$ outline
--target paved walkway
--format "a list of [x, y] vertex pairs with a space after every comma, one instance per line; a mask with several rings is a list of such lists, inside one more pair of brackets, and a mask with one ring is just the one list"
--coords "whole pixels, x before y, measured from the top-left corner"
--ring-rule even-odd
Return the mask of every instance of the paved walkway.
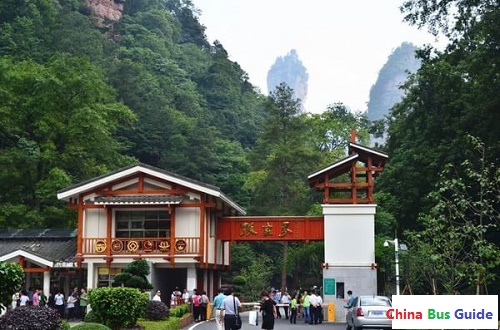
[[[312, 325], [306, 324], [302, 318], [297, 318], [297, 324], [290, 324], [289, 320], [284, 318], [280, 319], [276, 319], [274, 330], [286, 330], [291, 329], [289, 330], [311, 329], [323, 329], [327, 328], [333, 330], [345, 330], [346, 326], [345, 323], [330, 323], [324, 322], [321, 324], [316, 325]], [[192, 324], [182, 330], [216, 330], [216, 325], [214, 320], [213, 320]], [[249, 324], [249, 312], [244, 312], [240, 314], [241, 316], [243, 325], [241, 330], [256, 330], [261, 329], [261, 324], [262, 320], [260, 315], [259, 322], [258, 326], [252, 325]]]

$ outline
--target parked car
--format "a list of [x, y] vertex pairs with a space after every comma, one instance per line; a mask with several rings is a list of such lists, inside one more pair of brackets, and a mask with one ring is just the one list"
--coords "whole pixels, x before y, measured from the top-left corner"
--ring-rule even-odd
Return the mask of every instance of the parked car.
[[383, 328], [390, 329], [392, 328], [392, 320], [387, 317], [387, 311], [392, 308], [391, 300], [385, 296], [367, 296], [359, 296], [355, 298], [352, 309], [351, 307], [346, 314], [347, 330], [351, 330], [353, 328], [357, 330], [368, 328], [375, 328], [379, 329]]

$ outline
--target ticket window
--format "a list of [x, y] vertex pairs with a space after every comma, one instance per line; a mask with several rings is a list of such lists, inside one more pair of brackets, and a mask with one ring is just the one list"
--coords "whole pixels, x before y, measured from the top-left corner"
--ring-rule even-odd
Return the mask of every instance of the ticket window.
[[114, 281], [114, 277], [118, 274], [121, 273], [122, 268], [111, 268], [101, 267], [99, 268], [98, 269], [98, 280], [97, 287], [111, 287]]
[[336, 288], [337, 298], [345, 299], [345, 295], [344, 293], [345, 287], [344, 282], [337, 282], [336, 284]]

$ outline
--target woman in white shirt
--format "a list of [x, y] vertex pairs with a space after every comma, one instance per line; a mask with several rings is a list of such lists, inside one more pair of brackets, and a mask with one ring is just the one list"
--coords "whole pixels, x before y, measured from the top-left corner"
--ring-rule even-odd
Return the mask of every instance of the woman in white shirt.
[[152, 299], [154, 301], [160, 301], [161, 303], [161, 291], [159, 290], [157, 290], [156, 293]]
[[64, 317], [64, 306], [65, 302], [64, 300], [64, 296], [60, 290], [59, 290], [57, 294], [54, 297], [54, 301], [55, 307], [61, 318], [62, 320]]
[[20, 301], [20, 306], [24, 306], [28, 305], [28, 303], [30, 300], [28, 296], [26, 291], [23, 290], [21, 293], [21, 295], [19, 299]]
[[17, 304], [20, 298], [20, 296], [19, 292], [17, 292], [12, 295], [12, 299], [11, 308], [14, 309], [17, 307]]

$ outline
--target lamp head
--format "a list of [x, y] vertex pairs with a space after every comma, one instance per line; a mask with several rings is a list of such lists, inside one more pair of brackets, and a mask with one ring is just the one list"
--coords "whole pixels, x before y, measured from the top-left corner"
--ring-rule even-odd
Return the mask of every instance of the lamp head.
[[389, 247], [389, 242], [386, 240], [383, 245], [385, 247]]

